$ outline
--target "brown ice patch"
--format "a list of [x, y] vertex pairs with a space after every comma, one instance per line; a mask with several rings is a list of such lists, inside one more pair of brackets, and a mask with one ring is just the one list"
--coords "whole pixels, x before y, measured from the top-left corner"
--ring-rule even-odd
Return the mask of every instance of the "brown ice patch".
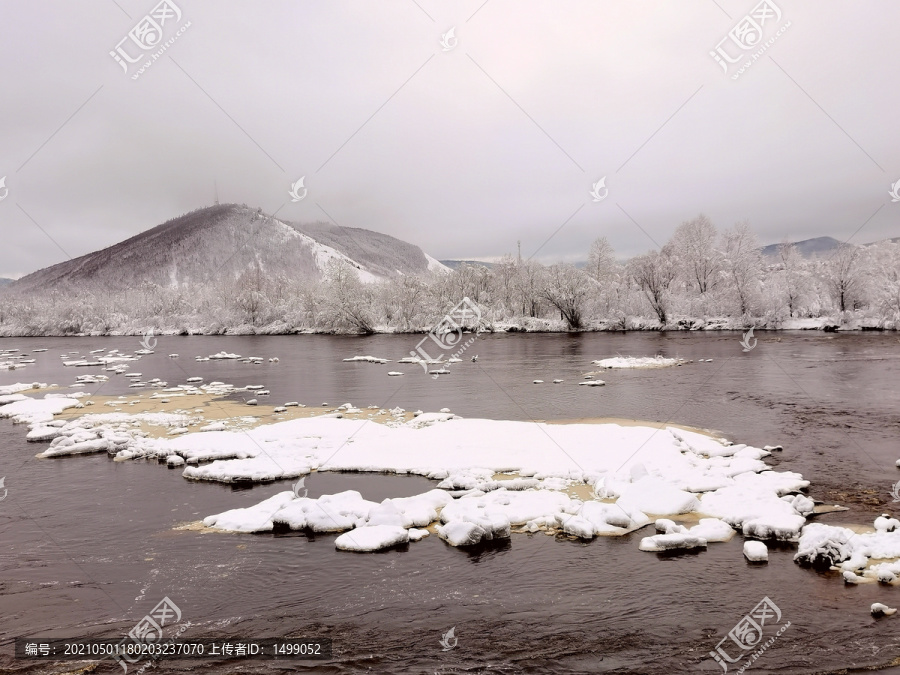
[[226, 430], [247, 430], [263, 425], [303, 418], [339, 413], [346, 419], [367, 420], [382, 424], [392, 421], [409, 421], [415, 416], [408, 411], [397, 417], [384, 409], [362, 408], [354, 414], [331, 406], [288, 407], [282, 412], [275, 412], [275, 408], [284, 406], [273, 403], [260, 403], [254, 406], [227, 396], [204, 393], [189, 394], [177, 393], [163, 393], [158, 391], [121, 396], [94, 396], [81, 399], [82, 403], [92, 402], [83, 408], [70, 408], [57, 415], [59, 419], [76, 419], [86, 415], [116, 412], [132, 415], [143, 413], [166, 413], [184, 416], [183, 424], [160, 424], [142, 420], [136, 420], [140, 425], [132, 428], [143, 430], [149, 437], [158, 438], [171, 437], [168, 431], [179, 426], [187, 427], [189, 433], [198, 432], [202, 427], [217, 422], [226, 422]]

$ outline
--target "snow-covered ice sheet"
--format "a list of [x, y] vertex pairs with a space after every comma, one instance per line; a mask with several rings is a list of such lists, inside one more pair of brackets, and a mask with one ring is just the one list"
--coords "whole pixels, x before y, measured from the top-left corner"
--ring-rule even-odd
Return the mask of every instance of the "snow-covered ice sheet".
[[[413, 530], [439, 522], [438, 536], [456, 546], [509, 536], [511, 529], [561, 531], [583, 538], [625, 534], [649, 524], [652, 518], [685, 514], [707, 516], [691, 528], [665, 526], [657, 538], [647, 537], [646, 550], [701, 546], [730, 538], [735, 529], [752, 538], [797, 540], [813, 505], [810, 499], [796, 493], [809, 485], [798, 473], [773, 471], [762, 461], [770, 452], [683, 429], [609, 424], [552, 424], [460, 418], [445, 409], [437, 413], [422, 413], [407, 422], [390, 425], [332, 415], [288, 420], [245, 430], [229, 430], [229, 424], [214, 423], [203, 433], [181, 433], [194, 423], [188, 415], [167, 413], [112, 413], [85, 415], [73, 421], [53, 420], [53, 414], [80, 404], [76, 395], [50, 394], [0, 405], [0, 414], [31, 424], [28, 440], [51, 443], [41, 457], [104, 451], [120, 460], [153, 456], [175, 467], [186, 461], [183, 477], [196, 480], [259, 483], [302, 476], [314, 471], [359, 471], [421, 475], [440, 482], [438, 488], [414, 497], [370, 502], [357, 493], [342, 493], [317, 500], [289, 497], [211, 517], [210, 526], [239, 531], [267, 531], [276, 523], [290, 528], [332, 532], [377, 525]], [[865, 555], [886, 551], [900, 557], [900, 534], [881, 532]], [[132, 428], [143, 422], [169, 427], [171, 434], [158, 439]], [[594, 499], [578, 500], [563, 491], [573, 485], [592, 486]]]
[[55, 415], [69, 408], [84, 406], [74, 397], [65, 397], [60, 395], [48, 394], [42, 399], [28, 398], [11, 402], [5, 405], [0, 406], [0, 417], [12, 418], [14, 423], [32, 424], [51, 421]]

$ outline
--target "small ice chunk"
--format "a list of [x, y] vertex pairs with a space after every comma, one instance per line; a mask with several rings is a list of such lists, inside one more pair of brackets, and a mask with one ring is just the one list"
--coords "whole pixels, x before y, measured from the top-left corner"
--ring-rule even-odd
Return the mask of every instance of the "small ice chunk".
[[218, 422], [214, 422], [199, 428], [198, 430], [204, 432], [225, 431], [226, 427], [225, 422], [220, 421]]
[[641, 551], [656, 552], [660, 552], [669, 550], [703, 548], [707, 548], [707, 540], [690, 534], [674, 534], [659, 534], [642, 539], [639, 547]]
[[744, 536], [766, 539], [774, 539], [788, 541], [795, 541], [799, 538], [801, 530], [806, 523], [804, 516], [784, 514], [772, 514], [765, 516], [745, 521], [742, 528]]
[[479, 543], [485, 535], [484, 531], [480, 526], [475, 523], [461, 520], [455, 520], [445, 525], [437, 527], [438, 536], [449, 544], [455, 547], [473, 545]]
[[585, 539], [591, 539], [595, 536], [593, 524], [585, 518], [580, 516], [572, 516], [565, 514], [557, 514], [557, 519], [560, 523], [562, 530], [568, 534], [576, 536]]
[[389, 525], [375, 525], [358, 528], [342, 534], [335, 539], [335, 547], [340, 550], [359, 552], [372, 552], [386, 549], [410, 541], [409, 531], [401, 527]]
[[173, 468], [185, 465], [185, 459], [178, 455], [172, 455], [166, 458], [166, 462], [168, 467]]
[[877, 531], [884, 532], [892, 532], [900, 527], [900, 521], [894, 518], [891, 518], [889, 514], [883, 514], [874, 520], [874, 526]]
[[826, 525], [821, 523], [813, 523], [804, 527], [799, 538], [798, 552], [794, 557], [795, 562], [812, 565], [819, 567], [828, 567], [836, 565], [852, 557], [853, 549], [849, 541], [856, 536], [852, 530], [843, 527]]
[[880, 617], [895, 614], [897, 610], [881, 603], [875, 603], [871, 604], [870, 610], [871, 614], [875, 617]]
[[723, 542], [728, 541], [735, 535], [735, 530], [726, 522], [720, 519], [714, 518], [701, 518], [698, 524], [690, 528], [689, 532], [693, 535], [701, 537], [707, 540], [707, 542]]
[[409, 536], [409, 540], [414, 542], [422, 539], [430, 535], [430, 532], [426, 529], [411, 528], [408, 530]]
[[750, 540], [744, 542], [743, 553], [748, 561], [757, 562], [768, 562], [768, 550], [765, 544], [760, 541]]

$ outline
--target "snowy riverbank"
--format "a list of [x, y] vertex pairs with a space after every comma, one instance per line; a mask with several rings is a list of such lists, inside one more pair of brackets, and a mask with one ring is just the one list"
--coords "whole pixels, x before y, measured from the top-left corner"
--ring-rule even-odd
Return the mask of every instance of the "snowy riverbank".
[[[764, 331], [800, 330], [823, 331], [896, 331], [900, 326], [900, 322], [879, 317], [848, 313], [843, 316], [829, 316], [787, 319], [715, 317], [675, 317], [664, 326], [655, 318], [632, 316], [615, 321], [588, 321], [579, 332], [666, 331], [745, 331], [751, 328]], [[232, 325], [222, 324], [206, 325], [187, 319], [170, 322], [161, 322], [154, 316], [143, 323], [136, 319], [127, 320], [122, 325], [101, 330], [56, 329], [46, 323], [39, 326], [10, 323], [0, 324], [0, 337], [66, 337], [141, 336], [151, 329], [156, 336], [171, 335], [235, 335], [347, 334], [355, 331], [335, 330], [279, 321], [262, 325], [238, 324]], [[492, 320], [484, 315], [477, 331], [488, 333], [561, 333], [572, 332], [565, 321], [557, 319], [523, 318], [515, 320]], [[407, 329], [386, 325], [374, 325], [371, 334], [426, 334], [433, 328], [429, 324]]]

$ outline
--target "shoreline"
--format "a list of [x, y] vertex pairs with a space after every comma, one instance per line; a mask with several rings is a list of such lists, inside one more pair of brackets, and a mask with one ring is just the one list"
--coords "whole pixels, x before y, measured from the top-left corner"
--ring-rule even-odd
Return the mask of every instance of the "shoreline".
[[[858, 318], [846, 321], [825, 317], [768, 322], [762, 319], [741, 320], [723, 317], [710, 319], [683, 318], [663, 326], [655, 320], [642, 317], [631, 317], [626, 325], [601, 321], [576, 330], [567, 328], [560, 321], [544, 319], [520, 322], [498, 322], [474, 328], [463, 327], [462, 333], [485, 334], [549, 334], [678, 332], [743, 332], [748, 330], [783, 333], [817, 332], [824, 333], [898, 333], [900, 323], [888, 319]], [[160, 327], [148, 325], [133, 329], [68, 333], [46, 332], [34, 333], [22, 330], [0, 328], [0, 338], [138, 337], [149, 333], [158, 337], [296, 335], [355, 336], [390, 335], [428, 335], [433, 328], [427, 326], [405, 329], [379, 325], [370, 332], [350, 332], [272, 324], [265, 326], [242, 325], [225, 328], [193, 327]]]

